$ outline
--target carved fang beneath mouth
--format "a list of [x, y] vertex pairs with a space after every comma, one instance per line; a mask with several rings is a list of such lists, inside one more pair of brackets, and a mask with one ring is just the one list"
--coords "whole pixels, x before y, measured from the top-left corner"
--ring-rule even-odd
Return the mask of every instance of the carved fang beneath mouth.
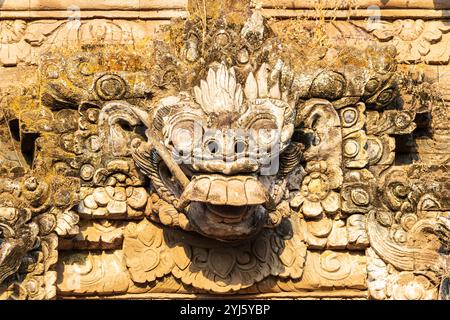
[[206, 175], [194, 176], [189, 184], [185, 189], [180, 198], [180, 203], [179, 207], [184, 207], [191, 202], [199, 202], [217, 206], [232, 206], [237, 207], [261, 205], [267, 203], [269, 198], [267, 192], [262, 184], [254, 176], [236, 176]]

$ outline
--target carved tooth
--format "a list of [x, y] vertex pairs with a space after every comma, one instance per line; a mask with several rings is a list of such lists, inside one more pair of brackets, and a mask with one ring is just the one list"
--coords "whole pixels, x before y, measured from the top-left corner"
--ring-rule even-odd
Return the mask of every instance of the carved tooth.
[[228, 77], [227, 75], [228, 73], [224, 64], [221, 64], [218, 70], [216, 75], [217, 79], [216, 78], [218, 87], [217, 89], [221, 88], [225, 90], [226, 91], [228, 91]]
[[229, 92], [232, 93], [236, 91], [236, 77], [235, 73], [234, 68], [230, 68], [229, 76], [228, 80], [228, 84]]
[[235, 93], [234, 102], [235, 106], [239, 109], [235, 111], [240, 111], [240, 107], [242, 106], [243, 102], [243, 94], [241, 85], [238, 85]]
[[203, 100], [202, 91], [197, 85], [195, 88], [194, 86], [194, 90], [195, 98], [196, 102], [201, 105], [205, 105], [207, 103]]
[[210, 187], [210, 177], [201, 177], [199, 178], [194, 178], [190, 184], [188, 185], [180, 198], [179, 209], [186, 205], [191, 201], [206, 202], [208, 194]]
[[244, 92], [248, 100], [254, 100], [257, 98], [258, 94], [258, 89], [256, 81], [254, 76], [252, 72], [248, 75], [245, 85]]
[[[209, 90], [209, 96], [211, 105], [214, 109], [214, 101], [215, 95], [217, 91], [216, 84], [216, 74], [214, 70], [213, 69], [209, 69], [207, 77], [207, 86]], [[215, 111], [217, 110], [212, 109]]]
[[202, 79], [200, 83], [202, 95], [203, 106], [205, 110], [210, 111], [211, 101], [210, 102], [209, 90], [207, 82], [203, 80]]
[[239, 180], [235, 179], [228, 181], [227, 188], [227, 204], [230, 205], [234, 205], [238, 206], [247, 205], [247, 200], [245, 196], [246, 192], [245, 191], [245, 187], [243, 182]]
[[281, 71], [282, 69], [284, 64], [282, 60], [280, 58], [275, 65], [270, 75], [270, 79], [273, 80], [275, 80], [276, 77], [279, 82], [280, 78]]
[[265, 203], [268, 199], [266, 192], [262, 184], [258, 181], [254, 179], [248, 179], [245, 183], [245, 194], [247, 198], [247, 204], [250, 205], [256, 205]]
[[208, 195], [208, 202], [215, 205], [225, 205], [227, 202], [227, 182], [222, 180], [223, 179], [215, 179], [213, 178], [210, 189]]
[[210, 179], [207, 177], [203, 178], [201, 178], [197, 180], [194, 186], [193, 191], [196, 196], [197, 201], [206, 201], [207, 199], [211, 183]]
[[268, 90], [267, 81], [268, 75], [267, 71], [268, 67], [266, 63], [263, 63], [257, 73], [257, 79], [258, 93], [258, 97], [263, 98], [268, 96]]

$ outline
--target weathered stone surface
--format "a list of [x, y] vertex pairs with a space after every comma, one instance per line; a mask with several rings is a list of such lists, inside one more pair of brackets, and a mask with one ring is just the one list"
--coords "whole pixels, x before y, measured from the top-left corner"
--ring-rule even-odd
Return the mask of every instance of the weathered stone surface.
[[97, 221], [91, 220], [84, 220], [79, 223], [79, 233], [73, 237], [60, 239], [58, 250], [85, 250], [92, 249], [90, 250], [101, 249], [105, 250], [112, 249], [120, 249], [123, 241], [123, 236], [124, 222], [119, 221], [101, 220]]
[[122, 252], [118, 250], [114, 252], [91, 253], [61, 254], [56, 268], [58, 273], [57, 288], [58, 292], [62, 295], [81, 295], [86, 294], [95, 295], [93, 294], [104, 295], [122, 293], [126, 292], [128, 288], [130, 280], [124, 261]]
[[[353, 1], [360, 9], [330, 1], [264, 1], [259, 3], [231, 0], [183, 1], [26, 1], [3, 1], [0, 10], [0, 125], [0, 299], [50, 299], [60, 297], [182, 298], [227, 296], [267, 298], [303, 298], [444, 299], [448, 290], [450, 227], [450, 191], [449, 158], [450, 119], [448, 76], [450, 28], [445, 18], [450, 8], [446, 1]], [[306, 19], [266, 20], [271, 16], [310, 16]], [[332, 22], [313, 19], [332, 15]], [[177, 15], [186, 19], [168, 21]]]

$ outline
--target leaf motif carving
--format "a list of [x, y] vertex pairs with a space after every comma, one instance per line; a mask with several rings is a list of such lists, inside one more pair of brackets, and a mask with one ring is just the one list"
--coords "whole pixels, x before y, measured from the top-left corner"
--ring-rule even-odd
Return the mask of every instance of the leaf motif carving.
[[230, 273], [235, 265], [236, 261], [235, 255], [232, 251], [220, 250], [216, 250], [214, 249], [210, 251], [209, 259], [209, 263], [211, 270], [222, 278], [226, 278]]

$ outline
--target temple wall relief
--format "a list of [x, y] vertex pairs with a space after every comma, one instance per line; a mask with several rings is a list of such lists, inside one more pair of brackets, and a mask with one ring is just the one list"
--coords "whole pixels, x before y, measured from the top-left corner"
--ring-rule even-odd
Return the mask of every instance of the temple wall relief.
[[259, 1], [171, 0], [84, 1], [0, 0], [0, 175], [0, 299], [139, 298], [173, 298], [234, 297], [242, 298], [449, 299], [450, 197], [450, 2], [446, 0]]

